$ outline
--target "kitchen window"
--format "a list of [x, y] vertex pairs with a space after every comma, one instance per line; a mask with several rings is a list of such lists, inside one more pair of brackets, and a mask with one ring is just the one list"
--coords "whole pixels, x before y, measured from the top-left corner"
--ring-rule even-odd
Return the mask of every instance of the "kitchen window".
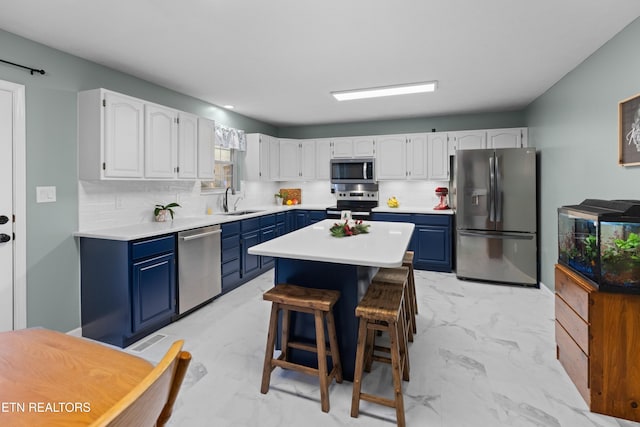
[[214, 152], [214, 181], [201, 181], [201, 192], [214, 192], [217, 190], [223, 190], [229, 187], [237, 188], [237, 179], [236, 175], [238, 170], [236, 162], [237, 156], [237, 150], [233, 149], [216, 146]]

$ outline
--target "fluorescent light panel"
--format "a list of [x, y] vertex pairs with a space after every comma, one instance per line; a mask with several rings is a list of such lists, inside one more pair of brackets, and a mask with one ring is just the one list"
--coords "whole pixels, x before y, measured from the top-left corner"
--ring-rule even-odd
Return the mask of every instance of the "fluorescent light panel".
[[382, 87], [332, 92], [330, 93], [339, 101], [361, 99], [379, 97], [420, 93], [432, 92], [436, 90], [437, 84], [436, 80], [431, 82], [426, 82]]

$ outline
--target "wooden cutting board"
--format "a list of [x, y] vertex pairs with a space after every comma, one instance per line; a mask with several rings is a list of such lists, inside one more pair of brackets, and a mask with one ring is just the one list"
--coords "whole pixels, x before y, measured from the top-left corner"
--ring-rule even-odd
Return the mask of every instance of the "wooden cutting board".
[[281, 188], [279, 193], [284, 195], [286, 192], [286, 196], [283, 199], [283, 205], [285, 205], [288, 199], [289, 200], [297, 199], [299, 205], [300, 204], [302, 203], [301, 193], [301, 189], [299, 188]]

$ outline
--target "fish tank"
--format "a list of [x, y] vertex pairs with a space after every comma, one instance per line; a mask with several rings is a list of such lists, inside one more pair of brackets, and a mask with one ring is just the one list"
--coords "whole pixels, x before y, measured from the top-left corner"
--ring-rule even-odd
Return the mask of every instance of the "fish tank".
[[602, 291], [640, 294], [640, 200], [604, 200], [588, 199], [577, 205], [558, 207], [558, 263], [565, 265], [591, 281]]

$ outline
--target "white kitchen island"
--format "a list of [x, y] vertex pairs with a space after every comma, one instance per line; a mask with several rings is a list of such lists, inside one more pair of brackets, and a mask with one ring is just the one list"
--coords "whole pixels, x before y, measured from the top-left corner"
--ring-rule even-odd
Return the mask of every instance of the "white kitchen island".
[[[353, 379], [357, 338], [357, 321], [354, 310], [379, 267], [399, 267], [411, 240], [415, 224], [394, 222], [370, 222], [369, 233], [339, 238], [331, 236], [329, 229], [338, 221], [334, 220], [325, 220], [252, 247], [248, 251], [252, 255], [270, 256], [275, 258], [275, 284], [287, 283], [314, 288], [340, 290], [341, 296], [334, 311], [344, 377], [349, 380]], [[303, 314], [291, 313], [290, 333], [295, 340], [313, 340], [315, 336], [314, 318]], [[290, 349], [290, 356], [294, 361], [316, 367], [317, 363], [315, 354], [295, 349]]]

